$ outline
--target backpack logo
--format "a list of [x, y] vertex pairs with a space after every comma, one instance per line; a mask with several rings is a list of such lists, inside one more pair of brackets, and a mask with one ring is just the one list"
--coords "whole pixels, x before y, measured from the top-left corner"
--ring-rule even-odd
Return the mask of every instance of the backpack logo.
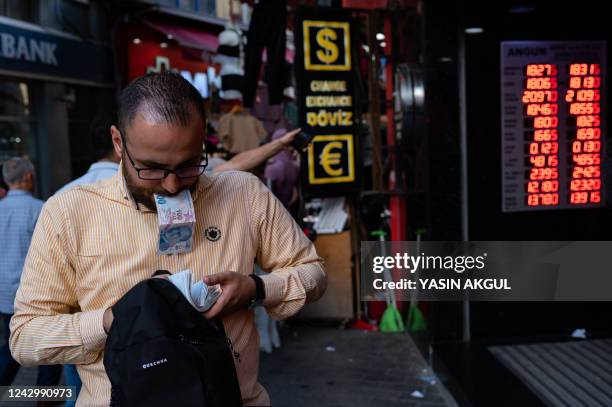
[[158, 360], [143, 364], [141, 368], [146, 369], [163, 364], [168, 362], [167, 358], [163, 358], [163, 359]]
[[221, 235], [221, 231], [216, 227], [211, 226], [206, 229], [204, 233], [206, 238], [210, 241], [214, 242], [220, 239]]

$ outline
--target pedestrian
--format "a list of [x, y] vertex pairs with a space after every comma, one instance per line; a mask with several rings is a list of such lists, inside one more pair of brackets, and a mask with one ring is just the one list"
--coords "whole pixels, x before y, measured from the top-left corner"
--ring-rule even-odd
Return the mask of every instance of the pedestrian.
[[[76, 405], [107, 406], [110, 400], [110, 384], [103, 365], [105, 340], [114, 317], [112, 307], [130, 288], [160, 269], [176, 272], [188, 268], [208, 285], [220, 284], [223, 293], [203, 317], [220, 319], [238, 357], [234, 361], [244, 406], [270, 406], [268, 394], [258, 381], [259, 351], [251, 306], [262, 303], [274, 318], [285, 318], [294, 314], [306, 303], [317, 299], [324, 293], [327, 281], [321, 258], [282, 205], [257, 178], [245, 172], [226, 171], [204, 176], [205, 164], [201, 164], [205, 132], [205, 116], [203, 102], [197, 90], [178, 74], [164, 73], [146, 75], [134, 81], [121, 93], [118, 114], [118, 126], [111, 129], [115, 149], [122, 159], [117, 175], [108, 180], [74, 188], [50, 198], [43, 208], [26, 262], [16, 300], [10, 342], [14, 358], [23, 364], [68, 363], [76, 364], [84, 384]], [[168, 255], [158, 255], [159, 229], [154, 194], [171, 196], [185, 190], [190, 191], [195, 211], [196, 225], [191, 252]], [[261, 277], [253, 276], [254, 260], [267, 274]]]
[[[275, 195], [283, 204], [288, 210], [297, 201], [297, 187], [299, 176], [299, 166], [294, 157], [294, 152], [287, 148], [281, 150], [267, 161], [265, 169], [265, 177], [271, 184], [271, 189]], [[272, 134], [272, 140], [278, 140], [283, 138], [288, 131], [284, 128], [279, 128]]]
[[[94, 120], [91, 126], [90, 131], [93, 147], [95, 162], [91, 164], [88, 170], [85, 174], [62, 187], [57, 193], [61, 193], [79, 185], [91, 184], [97, 181], [113, 177], [117, 172], [119, 167], [120, 157], [115, 151], [110, 134], [110, 129], [115, 121], [115, 115], [111, 114], [104, 114]], [[82, 387], [82, 383], [75, 365], [68, 364], [64, 366], [64, 374], [67, 385], [75, 388], [75, 394], [78, 395]], [[74, 399], [66, 402], [66, 407], [72, 407], [76, 405]]]
[[57, 193], [63, 192], [76, 186], [93, 183], [99, 180], [110, 178], [116, 174], [119, 168], [120, 158], [115, 151], [110, 134], [110, 129], [115, 121], [115, 115], [111, 114], [105, 114], [95, 119], [92, 123], [90, 131], [93, 147], [95, 162], [91, 165], [85, 174], [62, 187]]
[[[2, 167], [2, 175], [8, 186], [9, 190], [5, 198], [0, 201], [0, 246], [3, 252], [0, 258], [0, 316], [3, 321], [3, 332], [6, 342], [0, 351], [0, 386], [10, 386], [18, 372], [20, 365], [11, 355], [9, 348], [9, 340], [10, 330], [9, 323], [14, 312], [13, 306], [26, 256], [28, 251], [36, 223], [43, 205], [43, 201], [33, 198], [32, 194], [34, 190], [35, 180], [34, 167], [29, 160], [15, 157], [5, 161]], [[41, 365], [38, 369], [36, 385], [41, 386], [54, 386], [58, 384], [62, 370], [60, 365], [45, 366]]]

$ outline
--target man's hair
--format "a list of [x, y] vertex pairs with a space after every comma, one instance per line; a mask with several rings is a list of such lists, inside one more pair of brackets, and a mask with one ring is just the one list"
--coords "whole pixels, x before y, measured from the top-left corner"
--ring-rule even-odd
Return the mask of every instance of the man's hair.
[[5, 181], [9, 185], [17, 183], [23, 180], [24, 176], [28, 173], [34, 174], [34, 167], [32, 163], [28, 160], [23, 158], [17, 157], [13, 157], [3, 163], [2, 170], [2, 174]]
[[110, 127], [116, 122], [116, 115], [113, 113], [104, 113], [98, 115], [92, 122], [90, 128], [90, 132], [95, 159], [96, 161], [111, 156], [114, 152], [114, 148], [110, 131]]
[[119, 98], [118, 123], [124, 137], [126, 137], [125, 130], [132, 122], [137, 113], [141, 113], [155, 121], [184, 126], [189, 124], [193, 109], [201, 116], [202, 124], [206, 124], [203, 100], [197, 89], [181, 76], [174, 73], [165, 72], [149, 74], [138, 78], [129, 84], [121, 93]]

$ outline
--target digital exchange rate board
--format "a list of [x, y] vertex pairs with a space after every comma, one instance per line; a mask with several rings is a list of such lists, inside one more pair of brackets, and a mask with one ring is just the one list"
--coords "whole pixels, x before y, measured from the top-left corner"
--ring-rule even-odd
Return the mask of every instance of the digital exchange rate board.
[[550, 209], [585, 208], [604, 206], [603, 164], [605, 141], [606, 86], [606, 43], [602, 41], [548, 42], [516, 41], [501, 43], [502, 164], [502, 211], [509, 212]]

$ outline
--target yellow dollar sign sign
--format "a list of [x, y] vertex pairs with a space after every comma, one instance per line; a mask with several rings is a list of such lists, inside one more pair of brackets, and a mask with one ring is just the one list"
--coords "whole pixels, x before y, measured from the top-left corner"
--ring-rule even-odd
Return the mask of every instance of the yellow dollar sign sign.
[[319, 46], [326, 50], [318, 50], [316, 54], [319, 60], [326, 64], [330, 64], [334, 62], [338, 59], [339, 51], [337, 45], [332, 41], [337, 39], [337, 35], [335, 31], [329, 28], [324, 28], [319, 30], [316, 36], [316, 40]]
[[335, 142], [331, 142], [326, 145], [320, 155], [320, 162], [325, 172], [331, 176], [336, 177], [342, 175], [343, 169], [341, 168], [332, 168], [332, 166], [340, 165], [341, 161], [341, 152], [331, 152], [335, 149], [340, 150], [342, 149], [342, 143], [337, 141]]

